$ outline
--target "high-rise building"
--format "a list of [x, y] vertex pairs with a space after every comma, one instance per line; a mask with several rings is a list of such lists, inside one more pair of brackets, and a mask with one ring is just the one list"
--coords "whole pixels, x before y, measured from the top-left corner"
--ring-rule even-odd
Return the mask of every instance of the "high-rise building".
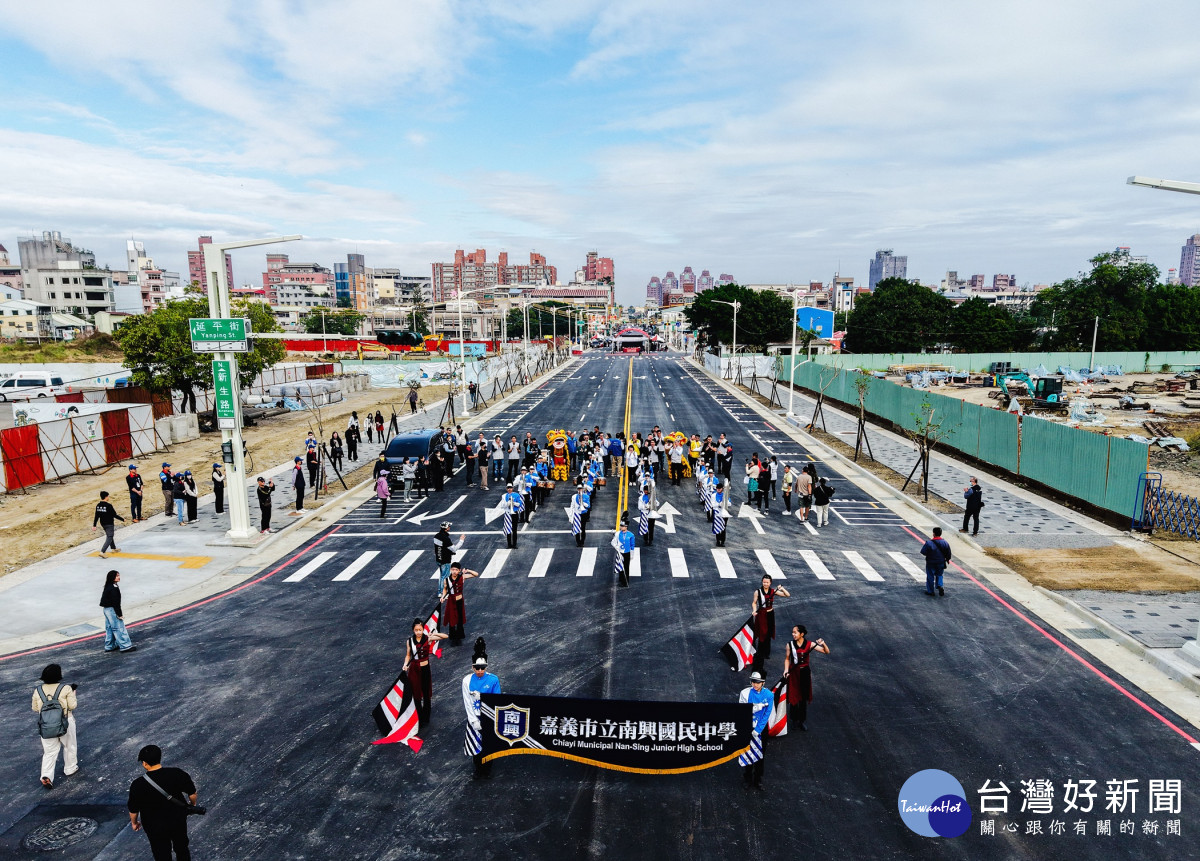
[[686, 266], [681, 273], [679, 279], [680, 287], [686, 301], [694, 298], [696, 290], [696, 277], [692, 267]]
[[717, 279], [717, 286], [725, 286], [736, 283], [734, 278], [731, 274], [721, 273]]
[[[208, 289], [207, 275], [205, 270], [203, 250], [205, 245], [212, 243], [212, 236], [200, 236], [198, 240], [198, 251], [188, 251], [189, 282], [198, 282], [201, 289], [206, 293]], [[233, 288], [236, 284], [233, 277], [231, 254], [225, 252], [225, 263], [228, 287]]]
[[[147, 253], [143, 242], [131, 239], [126, 242], [127, 269], [124, 278], [119, 279], [114, 275], [114, 302], [116, 311], [131, 313], [150, 313], [167, 301], [173, 293], [177, 293], [180, 285], [180, 273], [164, 271], [155, 266], [153, 259]], [[127, 292], [116, 285], [123, 282], [133, 289]]]
[[1191, 287], [1200, 286], [1200, 233], [1188, 238], [1182, 248], [1181, 259], [1179, 269], [1179, 280], [1181, 284]]
[[41, 238], [31, 237], [18, 240], [21, 270], [25, 299], [49, 307], [54, 312], [91, 316], [98, 312], [114, 310], [113, 280], [110, 270], [97, 268], [95, 254], [85, 249], [77, 248], [57, 231], [43, 231]]
[[656, 276], [652, 276], [646, 288], [646, 300], [648, 304], [653, 304], [657, 306], [662, 306], [663, 294], [661, 280]]
[[557, 284], [557, 268], [549, 264], [544, 255], [530, 252], [528, 265], [508, 263], [508, 252], [499, 252], [497, 263], [488, 263], [486, 249], [478, 249], [469, 255], [460, 249], [456, 251], [453, 263], [432, 263], [432, 290], [434, 303], [456, 298], [460, 291], [477, 290], [483, 291], [469, 298], [487, 303], [499, 295], [508, 296], [511, 288], [540, 287]]
[[876, 251], [874, 259], [870, 263], [870, 271], [868, 288], [873, 291], [879, 281], [889, 278], [907, 278], [907, 256], [895, 256], [892, 249], [881, 249]]
[[696, 281], [695, 293], [699, 294], [713, 288], [714, 284], [714, 280], [708, 269], [704, 269]]
[[993, 291], [1008, 291], [1017, 289], [1017, 278], [1015, 274], [998, 274], [993, 275], [992, 288]]
[[[318, 295], [333, 294], [334, 274], [328, 268], [316, 263], [304, 262], [291, 262], [288, 254], [270, 253], [266, 255], [267, 269], [262, 274], [262, 285], [266, 299], [272, 306], [280, 301], [279, 294], [282, 287], [288, 285], [293, 288], [301, 286], [309, 288]], [[295, 289], [289, 290], [289, 294], [294, 293]]]
[[985, 274], [973, 274], [969, 281], [969, 289], [973, 291], [982, 291], [985, 287]]
[[591, 251], [587, 253], [584, 269], [584, 277], [585, 283], [597, 283], [605, 279], [614, 279], [614, 266], [612, 258], [600, 258], [597, 251]]

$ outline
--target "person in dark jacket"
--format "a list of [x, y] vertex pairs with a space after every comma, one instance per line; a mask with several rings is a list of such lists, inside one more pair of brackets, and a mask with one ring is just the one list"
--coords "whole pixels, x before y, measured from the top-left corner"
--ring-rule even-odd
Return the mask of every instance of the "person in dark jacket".
[[357, 462], [357, 451], [358, 445], [361, 440], [357, 412], [353, 412], [347, 427], [345, 435], [348, 461]]
[[925, 594], [933, 596], [935, 585], [939, 596], [944, 596], [943, 579], [944, 571], [952, 556], [950, 545], [942, 536], [942, 527], [935, 527], [932, 531], [932, 537], [925, 542], [920, 551], [926, 560], [926, 583]]
[[344, 456], [344, 447], [342, 439], [338, 432], [334, 431], [331, 436], [329, 444], [329, 456], [330, 462], [336, 472], [340, 473]]
[[317, 448], [311, 448], [306, 451], [306, 464], [309, 475], [309, 479], [308, 484], [316, 488], [318, 484], [319, 458]]
[[970, 477], [969, 486], [964, 489], [965, 511], [962, 527], [959, 531], [963, 533], [967, 533], [970, 520], [974, 519], [974, 528], [971, 534], [978, 535], [979, 529], [979, 517], [983, 504], [982, 490], [979, 486], [976, 477]]
[[137, 523], [144, 519], [142, 513], [143, 491], [143, 481], [137, 470], [136, 464], [130, 464], [128, 474], [126, 479], [130, 497], [131, 517], [133, 523]]
[[187, 491], [184, 474], [177, 472], [172, 477], [172, 493], [178, 525], [185, 525], [186, 519], [185, 519], [187, 504]]
[[109, 652], [116, 650], [123, 652], [137, 651], [132, 643], [125, 627], [121, 602], [120, 575], [117, 570], [110, 570], [107, 575], [99, 606], [103, 608], [105, 620], [105, 636], [104, 651]]
[[260, 509], [260, 534], [269, 533], [272, 508], [271, 503], [271, 495], [275, 489], [273, 480], [268, 483], [260, 476], [257, 480], [256, 494]]
[[173, 481], [173, 475], [170, 468], [171, 464], [163, 462], [159, 477], [161, 488], [161, 492], [164, 500], [165, 508], [165, 514], [169, 519], [175, 510], [174, 498], [172, 493]]
[[196, 523], [198, 519], [198, 490], [193, 476], [190, 470], [184, 471], [185, 498], [187, 514], [187, 521], [190, 525]]
[[434, 492], [442, 492], [446, 466], [442, 452], [438, 450], [429, 458], [429, 473], [433, 486]]
[[211, 476], [215, 497], [215, 511], [218, 513], [224, 513], [224, 497], [226, 476], [223, 466], [219, 463], [214, 463]]
[[817, 526], [829, 526], [829, 504], [835, 493], [834, 489], [825, 478], [820, 478], [813, 490], [814, 512], [817, 518]]
[[419, 497], [427, 497], [430, 492], [430, 474], [428, 458], [422, 457], [417, 460], [415, 481]]
[[92, 529], [95, 531], [97, 523], [101, 525], [106, 535], [106, 539], [100, 551], [100, 558], [106, 558], [105, 553], [110, 547], [115, 552], [120, 552], [115, 543], [115, 520], [125, 521], [108, 500], [109, 495], [107, 491], [101, 491], [100, 496], [100, 502], [96, 504]]
[[298, 512], [304, 510], [304, 494], [306, 485], [301, 457], [294, 457], [294, 466], [292, 480], [292, 485], [295, 490], [296, 496], [295, 508]]
[[380, 474], [390, 471], [386, 460], [386, 456], [385, 452], [381, 452], [373, 466], [372, 479], [377, 479]]

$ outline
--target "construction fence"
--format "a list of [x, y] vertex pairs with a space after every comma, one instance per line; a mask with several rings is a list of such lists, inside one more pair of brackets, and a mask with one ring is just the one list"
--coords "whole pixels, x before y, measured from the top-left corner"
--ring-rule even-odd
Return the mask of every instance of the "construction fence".
[[[1090, 352], [1056, 352], [914, 353], [865, 354], [843, 353], [819, 354], [812, 359], [818, 364], [881, 371], [896, 365], [940, 365], [959, 371], [985, 373], [994, 362], [1009, 362], [1014, 369], [1033, 369], [1040, 365], [1051, 369], [1062, 367], [1077, 369], [1090, 366], [1091, 358]], [[1126, 373], [1159, 372], [1165, 365], [1175, 372], [1200, 366], [1200, 351], [1100, 351], [1095, 353], [1095, 366], [1120, 366]]]
[[[949, 448], [1105, 510], [1132, 517], [1140, 476], [1147, 470], [1149, 447], [1130, 440], [1081, 430], [1029, 415], [1021, 417], [924, 390], [914, 389], [858, 373], [810, 362], [796, 365], [793, 377], [795, 384], [858, 412], [858, 380], [864, 381], [866, 388], [864, 405], [868, 413], [908, 431], [916, 431], [922, 421], [939, 424], [940, 447]], [[780, 379], [786, 381], [791, 358], [782, 356]]]

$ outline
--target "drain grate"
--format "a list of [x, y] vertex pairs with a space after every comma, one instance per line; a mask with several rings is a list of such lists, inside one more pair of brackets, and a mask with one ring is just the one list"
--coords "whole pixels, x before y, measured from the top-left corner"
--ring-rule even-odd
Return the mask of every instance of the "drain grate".
[[80, 624], [59, 630], [56, 632], [69, 637], [80, 636], [96, 632], [103, 629], [87, 623]]
[[1079, 639], [1108, 639], [1108, 635], [1096, 628], [1088, 627], [1089, 628], [1067, 629], [1067, 632]]

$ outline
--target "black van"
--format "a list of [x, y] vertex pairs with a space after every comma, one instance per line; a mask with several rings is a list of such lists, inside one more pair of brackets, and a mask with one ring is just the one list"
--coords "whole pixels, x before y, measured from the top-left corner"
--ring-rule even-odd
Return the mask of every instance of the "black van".
[[406, 457], [414, 463], [417, 458], [430, 456], [436, 451], [443, 441], [440, 431], [433, 429], [419, 429], [400, 433], [393, 437], [385, 449], [385, 461], [389, 470], [389, 484], [394, 487], [402, 484], [402, 464]]

